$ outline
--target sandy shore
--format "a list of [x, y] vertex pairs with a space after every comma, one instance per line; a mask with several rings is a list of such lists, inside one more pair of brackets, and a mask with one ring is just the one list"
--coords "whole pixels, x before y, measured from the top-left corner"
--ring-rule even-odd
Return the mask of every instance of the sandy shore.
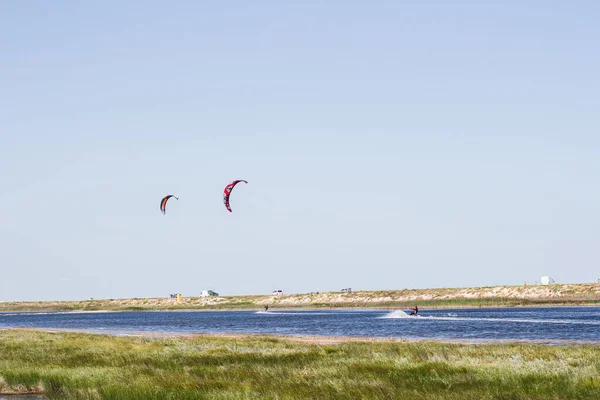
[[503, 344], [512, 343], [568, 346], [573, 345], [587, 345], [600, 346], [600, 341], [586, 340], [562, 340], [558, 339], [542, 340], [506, 339], [463, 339], [441, 338], [422, 338], [381, 337], [361, 336], [335, 336], [301, 335], [259, 334], [231, 333], [172, 333], [137, 331], [107, 331], [76, 329], [36, 328], [20, 328], [0, 328], [3, 332], [9, 330], [18, 331], [38, 331], [52, 333], [66, 332], [99, 335], [134, 337], [163, 338], [192, 339], [201, 337], [206, 338], [253, 339], [269, 338], [301, 343], [325, 345], [330, 344], [340, 344], [353, 342], [376, 342], [399, 343], [450, 343], [471, 345], [488, 344]]
[[355, 309], [359, 308], [388, 309], [405, 308], [417, 304], [430, 308], [499, 307], [578, 305], [600, 305], [600, 283], [581, 283], [574, 284], [529, 285], [452, 288], [372, 290], [368, 291], [336, 292], [317, 292], [275, 295], [239, 295], [202, 297], [192, 294], [184, 294], [181, 300], [163, 297], [143, 298], [100, 299], [62, 301], [0, 301], [0, 312], [85, 311], [106, 311], [197, 310], [234, 310], [263, 309], [266, 304], [271, 308], [284, 309]]

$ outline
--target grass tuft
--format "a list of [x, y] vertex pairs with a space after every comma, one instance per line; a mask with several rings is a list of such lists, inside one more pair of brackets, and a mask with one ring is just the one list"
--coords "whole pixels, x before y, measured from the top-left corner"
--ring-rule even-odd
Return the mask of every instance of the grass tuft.
[[292, 339], [253, 336], [229, 338], [205, 336], [172, 338], [123, 337], [77, 333], [49, 333], [31, 330], [0, 330], [0, 390], [5, 393], [24, 393], [44, 390], [46, 398], [67, 400], [130, 399], [315, 399], [426, 399], [430, 400], [465, 399], [600, 399], [600, 348], [593, 346], [548, 346], [529, 344], [497, 344], [475, 345], [432, 343], [375, 342], [309, 343]]

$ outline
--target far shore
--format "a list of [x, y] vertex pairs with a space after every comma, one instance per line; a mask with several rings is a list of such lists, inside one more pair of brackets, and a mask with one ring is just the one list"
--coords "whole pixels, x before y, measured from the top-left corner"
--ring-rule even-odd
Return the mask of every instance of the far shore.
[[406, 289], [396, 290], [320, 292], [289, 294], [227, 296], [216, 296], [204, 297], [183, 295], [180, 300], [168, 297], [155, 298], [97, 299], [74, 301], [0, 301], [0, 312], [102, 312], [125, 311], [201, 311], [234, 310], [262, 310], [267, 304], [270, 310], [299, 309], [408, 309], [416, 304], [421, 308], [463, 308], [508, 307], [569, 306], [600, 306], [600, 283], [583, 283], [578, 284], [525, 285], [519, 286], [499, 286], [464, 288]]
[[[252, 308], [254, 307], [209, 308], [205, 307], [191, 308], [182, 308], [174, 307], [133, 309], [128, 307], [126, 308], [105, 309], [99, 310], [77, 309], [67, 310], [61, 308], [53, 309], [55, 308], [43, 309], [39, 308], [11, 310], [6, 310], [2, 309], [0, 313], [11, 314], [27, 313], [30, 314], [90, 314], [113, 313], [152, 312], [223, 312], [252, 311], [257, 312], [265, 310], [260, 307]], [[563, 307], [600, 307], [600, 303], [591, 302], [589, 303], [576, 302], [555, 303], [557, 302], [547, 303], [537, 302], [533, 304], [499, 304], [488, 303], [480, 305], [433, 305], [425, 306], [418, 304], [420, 311], [440, 309], [456, 310], [460, 309], [489, 308], [540, 308]], [[312, 311], [335, 310], [345, 311], [360, 310], [376, 310], [387, 311], [402, 310], [408, 313], [414, 304], [404, 306], [364, 307], [286, 307], [270, 307], [269, 310], [274, 312], [279, 311]]]

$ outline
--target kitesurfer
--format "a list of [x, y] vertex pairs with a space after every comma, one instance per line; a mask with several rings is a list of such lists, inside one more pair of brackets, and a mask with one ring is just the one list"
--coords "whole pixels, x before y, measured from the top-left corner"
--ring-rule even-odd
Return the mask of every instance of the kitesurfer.
[[263, 311], [267, 312], [269, 307], [268, 305], [265, 305], [265, 310]]
[[415, 305], [415, 307], [410, 309], [412, 310], [410, 314], [411, 315], [417, 315], [419, 310], [418, 311], [418, 306]]

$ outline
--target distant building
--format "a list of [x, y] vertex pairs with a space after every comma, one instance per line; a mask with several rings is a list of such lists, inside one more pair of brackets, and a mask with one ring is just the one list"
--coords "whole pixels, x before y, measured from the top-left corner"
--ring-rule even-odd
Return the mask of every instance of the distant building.
[[201, 293], [200, 297], [204, 297], [219, 296], [219, 294], [211, 290], [203, 290]]
[[340, 290], [342, 291], [341, 292], [351, 293], [352, 291], [352, 289], [350, 288], [344, 288]]
[[274, 290], [272, 294], [275, 295], [283, 295], [283, 291], [281, 290]]
[[547, 285], [555, 283], [555, 281], [552, 277], [546, 276], [542, 276], [541, 279], [541, 284], [543, 285]]

